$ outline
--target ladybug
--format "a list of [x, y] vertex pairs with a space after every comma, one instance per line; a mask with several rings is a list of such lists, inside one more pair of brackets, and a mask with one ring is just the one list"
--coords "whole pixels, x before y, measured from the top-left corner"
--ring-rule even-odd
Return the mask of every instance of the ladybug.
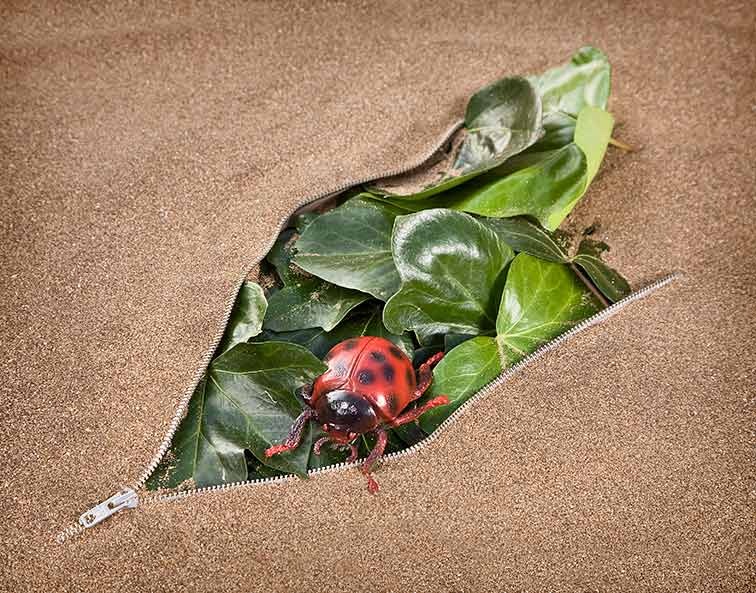
[[297, 391], [306, 404], [304, 411], [295, 421], [284, 443], [268, 448], [264, 454], [268, 457], [294, 449], [299, 445], [304, 428], [309, 419], [318, 422], [327, 435], [315, 442], [314, 451], [318, 455], [323, 445], [329, 442], [352, 450], [348, 462], [356, 461], [358, 453], [354, 442], [361, 434], [372, 433], [377, 436], [377, 441], [361, 468], [368, 481], [368, 489], [372, 494], [378, 491], [378, 485], [370, 473], [371, 467], [383, 454], [387, 441], [386, 428], [393, 428], [413, 421], [431, 408], [449, 403], [448, 396], [437, 396], [421, 406], [405, 411], [408, 405], [422, 396], [432, 382], [432, 367], [442, 359], [444, 352], [437, 353], [420, 366], [417, 375], [409, 358], [388, 339], [367, 336], [342, 341], [330, 350], [324, 360], [329, 368], [310, 385], [306, 385]]

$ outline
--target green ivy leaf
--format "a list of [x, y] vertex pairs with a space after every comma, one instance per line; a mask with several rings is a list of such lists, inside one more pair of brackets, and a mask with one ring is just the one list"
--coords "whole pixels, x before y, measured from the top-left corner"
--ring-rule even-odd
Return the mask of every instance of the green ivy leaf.
[[465, 117], [465, 126], [467, 133], [454, 166], [455, 173], [464, 175], [468, 172], [498, 164], [523, 150], [535, 142], [541, 134], [541, 106], [538, 95], [534, 88], [526, 79], [519, 77], [510, 77], [495, 82], [478, 91], [468, 102]]
[[264, 322], [264, 328], [280, 332], [317, 327], [330, 331], [355, 307], [369, 299], [369, 295], [328, 283], [319, 279], [306, 279], [293, 282], [270, 296], [268, 307]]
[[307, 227], [319, 217], [322, 213], [315, 211], [306, 211], [308, 212], [303, 212], [296, 215], [293, 220], [293, 225], [300, 234], [304, 233]]
[[328, 351], [337, 343], [330, 335], [330, 334], [321, 328], [318, 327], [284, 332], [277, 332], [265, 329], [256, 337], [251, 341], [256, 342], [266, 342], [270, 341], [279, 342], [287, 342], [297, 344], [309, 350], [315, 356], [320, 359], [324, 358]]
[[503, 271], [514, 253], [489, 227], [467, 214], [441, 209], [432, 209], [396, 218], [392, 242], [394, 259], [402, 281], [401, 289], [386, 303], [383, 315], [384, 324], [389, 331], [399, 334], [406, 330], [415, 330], [424, 343], [433, 334], [455, 333], [479, 335], [493, 330], [504, 277]]
[[580, 266], [588, 275], [596, 286], [606, 298], [613, 302], [617, 302], [631, 293], [631, 288], [627, 281], [616, 271], [605, 263], [601, 258], [602, 252], [609, 251], [609, 246], [605, 243], [588, 239], [584, 239], [579, 245], [577, 254], [573, 259], [574, 263]]
[[416, 421], [414, 421], [394, 428], [392, 432], [405, 444], [404, 448], [414, 445], [423, 440], [429, 435], [426, 432], [422, 430]]
[[598, 169], [610, 137], [613, 121], [610, 114], [593, 107], [586, 107], [580, 113], [575, 133], [575, 141], [560, 149], [538, 153], [528, 153], [516, 156], [497, 169], [450, 191], [432, 202], [436, 205], [490, 217], [510, 217], [520, 215], [534, 216], [547, 230], [555, 230], [572, 210], [583, 194]]
[[529, 254], [550, 261], [561, 263], [574, 263], [583, 268], [593, 282], [610, 301], [615, 302], [630, 294], [631, 288], [625, 279], [615, 270], [602, 261], [601, 256], [610, 247], [605, 243], [585, 238], [581, 243], [575, 256], [571, 258], [562, 244], [549, 232], [538, 225], [524, 218], [517, 217], [504, 219], [486, 219], [485, 223], [495, 230], [515, 251]]
[[332, 339], [336, 340], [334, 344], [353, 337], [370, 336], [382, 337], [392, 342], [412, 359], [414, 352], [414, 345], [410, 336], [406, 333], [398, 334], [390, 332], [384, 325], [382, 319], [382, 304], [368, 304], [358, 310], [334, 330], [331, 334]]
[[362, 196], [349, 200], [333, 210], [322, 215], [310, 224], [296, 243], [296, 255], [293, 260], [296, 265], [308, 272], [339, 286], [359, 290], [385, 301], [399, 288], [400, 280], [391, 255], [391, 233], [396, 216], [405, 213], [391, 205]]
[[584, 191], [587, 170], [585, 155], [574, 143], [563, 148], [545, 153], [534, 153], [515, 157], [505, 164], [501, 169], [476, 179], [445, 194], [442, 198], [444, 207], [490, 217], [508, 217], [526, 214], [534, 217], [545, 227], [552, 230], [558, 226], [577, 201]]
[[175, 436], [169, 453], [151, 483], [152, 487], [174, 487], [190, 479], [198, 487], [247, 479], [247, 465], [244, 453], [246, 448], [259, 460], [265, 459], [266, 466], [286, 472], [305, 476], [310, 451], [311, 431], [306, 430], [301, 444], [296, 450], [269, 458], [264, 457], [265, 448], [284, 441], [294, 420], [301, 412], [301, 407], [294, 394], [295, 390], [324, 372], [326, 367], [308, 351], [296, 345], [279, 343], [243, 343], [237, 345], [213, 361], [191, 400], [187, 414]]
[[456, 346], [443, 358], [433, 371], [433, 381], [427, 397], [446, 395], [450, 398], [450, 404], [432, 409], [423, 414], [419, 420], [420, 427], [428, 434], [434, 430], [459, 407], [481, 388], [499, 375], [502, 371], [496, 339], [488, 337], [475, 337]]
[[541, 133], [541, 100], [533, 85], [526, 79], [519, 77], [509, 77], [495, 82], [478, 91], [468, 102], [465, 120], [466, 131], [460, 136], [462, 142], [455, 145], [441, 161], [409, 173], [382, 180], [370, 187], [372, 193], [404, 199], [424, 199], [456, 186], [497, 166], [512, 156], [524, 150], [538, 139]]
[[299, 237], [298, 233], [292, 229], [287, 229], [282, 232], [266, 257], [267, 261], [274, 266], [284, 285], [282, 289], [269, 294], [268, 306], [263, 325], [264, 329], [279, 332], [290, 332], [319, 327], [329, 332], [355, 307], [369, 299], [369, 295], [353, 290], [334, 285], [319, 278], [312, 277], [293, 262]]
[[597, 107], [587, 106], [580, 111], [578, 116], [574, 134], [575, 144], [581, 148], [586, 157], [587, 173], [586, 188], [594, 178], [604, 157], [611, 135], [614, 123], [613, 117], [607, 112]]
[[523, 217], [512, 217], [514, 218], [491, 219], [485, 219], [484, 222], [497, 232], [514, 251], [526, 253], [550, 261], [561, 263], [569, 263], [570, 259], [568, 253], [560, 242], [548, 231], [539, 225]]
[[371, 302], [360, 306], [354, 311], [332, 331], [327, 332], [321, 328], [312, 328], [287, 332], [276, 332], [269, 330], [264, 330], [254, 341], [282, 341], [296, 343], [308, 349], [317, 357], [322, 359], [333, 346], [342, 341], [351, 337], [370, 336], [382, 337], [389, 340], [395, 344], [411, 358], [414, 352], [414, 345], [408, 334], [398, 335], [390, 333], [384, 326], [382, 322], [382, 308], [377, 303]]
[[573, 142], [576, 123], [576, 117], [560, 112], [555, 112], [551, 113], [544, 113], [542, 125], [544, 132], [543, 136], [535, 143], [528, 148], [524, 153], [539, 153], [562, 148]]
[[587, 46], [576, 51], [569, 63], [549, 70], [539, 76], [530, 77], [530, 81], [541, 95], [544, 115], [556, 112], [561, 112], [575, 117], [586, 105], [606, 109], [611, 88], [611, 69], [607, 56], [598, 49]]
[[281, 281], [285, 286], [297, 281], [307, 278], [293, 267], [291, 261], [294, 255], [293, 246], [299, 236], [297, 232], [293, 229], [285, 229], [279, 235], [273, 246], [266, 256], [266, 260], [274, 267]]
[[267, 308], [267, 303], [262, 288], [256, 283], [248, 281], [243, 283], [237, 297], [223, 337], [215, 353], [221, 354], [239, 343], [245, 342], [260, 333]]
[[535, 350], [542, 345], [598, 311], [600, 307], [593, 296], [577, 278], [567, 265], [546, 261], [521, 252], [516, 256], [510, 267], [501, 300], [496, 326], [498, 347], [505, 367], [510, 366]]
[[543, 127], [546, 134], [527, 150], [533, 152], [541, 152], [561, 148], [573, 141], [577, 116], [584, 107], [589, 106], [603, 109], [607, 108], [611, 79], [611, 67], [606, 56], [601, 51], [591, 47], [584, 47], [577, 51], [569, 63], [549, 70], [539, 76], [533, 76], [528, 79], [541, 93], [543, 104]]
[[274, 469], [265, 465], [253, 455], [248, 449], [244, 451], [247, 467], [247, 480], [259, 479], [263, 479], [280, 476], [285, 474], [279, 470]]

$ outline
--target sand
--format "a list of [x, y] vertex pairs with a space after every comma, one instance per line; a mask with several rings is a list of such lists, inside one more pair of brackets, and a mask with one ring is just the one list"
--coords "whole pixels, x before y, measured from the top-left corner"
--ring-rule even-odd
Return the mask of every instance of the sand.
[[[150, 7], [38, 5], [6, 5], [1, 9], [0, 172], [0, 292], [4, 421], [0, 424], [2, 517], [0, 587], [10, 591], [251, 591], [753, 590], [754, 480], [752, 446], [756, 299], [754, 217], [755, 156], [754, 9], [747, 2], [643, 3], [573, 3], [569, 5], [426, 3], [229, 5], [221, 10], [171, 3]], [[685, 272], [684, 280], [583, 334], [566, 348], [548, 355], [478, 405], [423, 452], [379, 469], [380, 496], [369, 496], [359, 472], [336, 473], [304, 482], [212, 494], [130, 510], [60, 546], [53, 537], [85, 509], [139, 478], [159, 446], [175, 407], [217, 334], [238, 282], [269, 248], [282, 222], [298, 203], [352, 181], [386, 175], [420, 159], [461, 116], [469, 93], [504, 74], [535, 72], [563, 61], [584, 42], [604, 49], [615, 67], [611, 109], [620, 123], [616, 136], [643, 149], [629, 155], [614, 149], [570, 222], [577, 226], [601, 222], [600, 238], [612, 244], [611, 260], [637, 287], [673, 269]]]

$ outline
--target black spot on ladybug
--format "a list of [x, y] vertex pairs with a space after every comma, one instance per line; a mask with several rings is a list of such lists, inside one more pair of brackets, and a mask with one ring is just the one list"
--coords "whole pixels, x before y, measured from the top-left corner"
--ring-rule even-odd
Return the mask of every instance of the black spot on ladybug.
[[382, 352], [376, 351], [372, 351], [370, 354], [371, 358], [378, 362], [384, 362], [385, 360], [385, 356]]
[[386, 381], [391, 382], [393, 381], [395, 376], [394, 368], [391, 364], [387, 363], [383, 365], [382, 370], [383, 375]]
[[374, 382], [375, 378], [374, 374], [368, 369], [364, 369], [359, 372], [358, 377], [359, 382], [364, 385], [368, 385]]
[[340, 362], [333, 366], [333, 372], [338, 376], [345, 376], [347, 373], [347, 369], [344, 363]]
[[389, 351], [396, 359], [401, 360], [403, 359], [403, 354], [401, 350], [395, 346], [390, 346]]
[[354, 349], [357, 345], [357, 340], [353, 339], [345, 341], [344, 344], [344, 349], [349, 350], [350, 350]]
[[396, 416], [399, 411], [398, 408], [398, 400], [395, 394], [389, 393], [386, 397], [386, 403], [388, 410], [392, 416]]
[[406, 379], [408, 384], [411, 385], [415, 379], [415, 375], [413, 370], [407, 369], [406, 372]]

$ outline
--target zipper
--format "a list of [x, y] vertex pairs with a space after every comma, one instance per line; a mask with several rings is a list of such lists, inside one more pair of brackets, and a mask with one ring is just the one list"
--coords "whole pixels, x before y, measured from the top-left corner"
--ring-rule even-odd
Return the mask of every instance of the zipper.
[[196, 372], [190, 385], [182, 397], [164, 438], [153, 459], [139, 478], [131, 487], [134, 491], [140, 490], [157, 467], [169, 449], [175, 434], [185, 413], [191, 398], [199, 382], [207, 369], [224, 334], [240, 289], [252, 269], [259, 264], [273, 246], [279, 235], [293, 215], [303, 207], [339, 194], [352, 188], [380, 179], [406, 173], [420, 167], [434, 157], [463, 125], [463, 120], [457, 120], [423, 156], [419, 161], [392, 171], [353, 180], [321, 193], [310, 196], [300, 201], [290, 214], [279, 222], [275, 233], [262, 252], [263, 256], [251, 265], [237, 282], [233, 295], [226, 303], [221, 326], [210, 347], [203, 357], [199, 368]]
[[[381, 463], [391, 462], [419, 452], [433, 442], [472, 406], [505, 383], [524, 368], [589, 328], [611, 317], [628, 305], [646, 297], [672, 282], [681, 276], [678, 272], [674, 272], [633, 293], [584, 320], [506, 369], [497, 377], [484, 386], [456, 410], [428, 436], [421, 441], [403, 450], [385, 455], [381, 459]], [[55, 539], [61, 543], [124, 509], [161, 502], [174, 501], [193, 496], [247, 487], [279, 484], [298, 479], [293, 473], [281, 476], [216, 485], [167, 493], [148, 493], [140, 497], [136, 491], [143, 488], [146, 478], [135, 488], [124, 488], [120, 492], [81, 515], [79, 523], [61, 531]], [[364, 461], [361, 459], [350, 463], [345, 462], [307, 471], [309, 477], [358, 467]], [[166, 437], [169, 444], [178, 425], [178, 421]]]
[[[238, 280], [231, 298], [226, 301], [221, 325], [209, 348], [202, 356], [199, 367], [193, 376], [189, 386], [180, 399], [167, 431], [154, 457], [136, 481], [121, 491], [129, 490], [135, 493], [143, 488], [149, 477], [157, 467], [169, 449], [173, 438], [184, 416], [190, 400], [199, 382], [207, 369], [222, 338], [231, 315], [236, 298], [243, 284], [250, 272], [264, 257], [272, 247], [279, 235], [293, 215], [303, 207], [339, 194], [349, 189], [381, 179], [407, 173], [424, 165], [443, 149], [463, 125], [464, 121], [458, 118], [442, 135], [418, 160], [396, 169], [368, 175], [336, 186], [325, 191], [301, 199], [288, 216], [280, 220], [275, 233], [262, 251], [263, 256], [248, 267]], [[124, 508], [135, 508], [130, 506], [114, 509], [109, 515], [90, 525], [82, 519], [99, 505], [81, 516], [79, 522], [64, 529], [56, 537], [56, 541], [61, 543]], [[118, 496], [120, 492], [110, 498], [106, 502]]]

